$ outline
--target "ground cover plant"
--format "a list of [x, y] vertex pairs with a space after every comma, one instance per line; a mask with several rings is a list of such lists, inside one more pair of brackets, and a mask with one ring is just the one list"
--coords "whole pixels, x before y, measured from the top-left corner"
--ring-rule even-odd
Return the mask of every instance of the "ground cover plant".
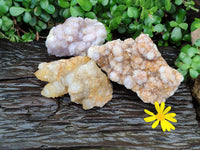
[[[80, 16], [99, 20], [101, 22], [105, 25], [108, 33], [107, 40], [111, 40], [115, 38], [131, 37], [135, 38], [142, 32], [148, 35], [154, 39], [158, 46], [176, 46], [180, 47], [184, 44], [191, 44], [191, 37], [190, 32], [200, 27], [200, 21], [197, 17], [191, 25], [187, 22], [187, 10], [199, 11], [194, 6], [195, 4], [193, 0], [0, 0], [0, 38], [5, 38], [15, 42], [26, 42], [40, 39], [41, 38], [45, 38], [48, 34], [49, 29], [50, 29], [57, 24], [65, 22], [64, 20], [72, 16], [76, 17]], [[185, 68], [178, 66], [181, 73], [186, 77], [189, 75], [193, 78], [197, 78], [197, 71], [199, 74], [199, 70], [194, 67], [189, 69], [187, 61]], [[183, 61], [184, 65], [186, 62], [179, 58], [176, 62]], [[197, 52], [193, 55], [200, 56]], [[193, 59], [193, 56], [189, 58]]]

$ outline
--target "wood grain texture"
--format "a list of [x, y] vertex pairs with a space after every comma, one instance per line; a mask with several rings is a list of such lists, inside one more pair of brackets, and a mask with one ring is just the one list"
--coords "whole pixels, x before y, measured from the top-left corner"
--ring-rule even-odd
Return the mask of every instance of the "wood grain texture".
[[[189, 87], [183, 82], [175, 94], [167, 100], [166, 105], [173, 106], [171, 111], [177, 114], [176, 118], [178, 122], [174, 123], [176, 130], [163, 133], [160, 127], [152, 130], [151, 123], [144, 122], [143, 118], [148, 116], [144, 112], [145, 108], [155, 112], [154, 106], [150, 104], [145, 104], [138, 98], [136, 94], [119, 84], [113, 83], [114, 94], [113, 99], [102, 108], [95, 108], [87, 111], [83, 110], [81, 106], [70, 102], [69, 94], [56, 99], [52, 99], [46, 98], [40, 95], [41, 90], [46, 83], [42, 82], [35, 78], [33, 74], [37, 69], [38, 64], [45, 61], [49, 62], [60, 58], [53, 57], [47, 54], [44, 42], [18, 43], [12, 43], [1, 39], [0, 42], [0, 96], [0, 149], [55, 149], [120, 149], [174, 149], [200, 149], [200, 128], [196, 119], [196, 114], [192, 102], [192, 98]], [[168, 47], [160, 47], [159, 49], [170, 66], [174, 67], [174, 62], [177, 57], [178, 50]]]

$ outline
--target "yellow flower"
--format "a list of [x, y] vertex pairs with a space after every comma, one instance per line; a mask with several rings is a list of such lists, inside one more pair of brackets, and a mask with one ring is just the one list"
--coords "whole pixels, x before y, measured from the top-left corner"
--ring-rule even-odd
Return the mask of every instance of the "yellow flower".
[[[153, 129], [157, 127], [159, 123], [160, 122], [162, 130], [165, 132], [166, 130], [169, 131], [172, 129], [175, 130], [175, 127], [169, 122], [169, 121], [174, 122], [178, 122], [177, 121], [174, 117], [177, 115], [174, 113], [168, 113], [171, 109], [171, 108], [169, 105], [165, 110], [165, 104], [163, 101], [159, 107], [159, 102], [155, 102], [155, 106], [157, 113], [156, 115], [152, 112], [146, 109], [144, 109], [144, 112], [148, 114], [149, 115], [151, 116], [144, 118], [144, 121], [147, 122], [151, 122], [155, 120], [156, 120], [152, 125], [152, 127]], [[166, 120], [170, 120], [168, 121]]]

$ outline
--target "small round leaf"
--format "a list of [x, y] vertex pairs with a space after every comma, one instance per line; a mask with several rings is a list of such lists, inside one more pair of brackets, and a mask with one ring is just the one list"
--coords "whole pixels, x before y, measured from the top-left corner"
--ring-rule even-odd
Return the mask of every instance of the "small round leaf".
[[50, 20], [51, 16], [47, 13], [42, 13], [40, 16], [40, 17], [43, 21], [48, 22]]
[[13, 16], [18, 16], [22, 14], [25, 10], [24, 8], [18, 6], [14, 6], [10, 8], [10, 14]]
[[71, 16], [75, 17], [79, 16], [83, 16], [84, 15], [84, 11], [79, 7], [77, 6], [73, 6], [75, 7], [70, 7], [70, 10]]
[[172, 31], [171, 35], [171, 39], [175, 42], [177, 42], [181, 40], [182, 38], [182, 33], [180, 27], [175, 27]]
[[42, 11], [41, 7], [37, 6], [36, 8], [35, 6], [34, 13], [35, 16], [40, 16], [42, 12]]
[[70, 5], [68, 1], [64, 0], [58, 0], [58, 5], [63, 8], [68, 8]]
[[181, 5], [183, 2], [183, 0], [175, 0], [175, 4], [177, 5]]
[[169, 32], [167, 32], [162, 35], [162, 39], [166, 41], [168, 40], [170, 36]]
[[195, 69], [191, 69], [190, 68], [189, 73], [192, 78], [197, 78], [199, 74], [198, 71], [194, 70]]
[[157, 32], [162, 32], [164, 29], [164, 25], [160, 24], [156, 24], [158, 25], [154, 26], [154, 31]]
[[135, 7], [128, 7], [127, 13], [128, 17], [136, 19], [139, 17], [139, 10]]
[[185, 30], [187, 30], [188, 26], [188, 24], [186, 23], [181, 23], [180, 22], [179, 27]]
[[52, 14], [55, 12], [55, 7], [53, 6], [55, 5], [49, 4], [47, 8], [45, 10], [47, 13]]
[[47, 0], [40, 0], [40, 5], [42, 9], [46, 9], [48, 7], [49, 3], [49, 1]]
[[196, 40], [194, 45], [198, 47], [200, 47], [200, 39], [198, 39]]
[[174, 21], [170, 21], [170, 25], [171, 27], [175, 27], [179, 24], [178, 23]]
[[67, 8], [63, 11], [63, 17], [65, 18], [69, 18], [70, 16], [70, 10], [71, 9]]
[[90, 11], [92, 8], [92, 3], [88, 0], [77, 0], [78, 3], [84, 11]]
[[96, 19], [97, 18], [94, 12], [87, 12], [85, 15], [87, 18]]

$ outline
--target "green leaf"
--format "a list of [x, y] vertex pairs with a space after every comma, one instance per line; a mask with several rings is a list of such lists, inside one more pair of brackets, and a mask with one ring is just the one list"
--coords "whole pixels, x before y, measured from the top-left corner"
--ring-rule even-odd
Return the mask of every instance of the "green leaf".
[[58, 5], [62, 8], [68, 8], [70, 5], [68, 1], [64, 0], [58, 0]]
[[193, 57], [192, 61], [195, 62], [200, 63], [200, 55], [197, 55]]
[[153, 37], [153, 33], [151, 28], [148, 26], [143, 26], [143, 30], [144, 34], [147, 34], [151, 37]]
[[90, 1], [94, 7], [98, 2], [98, 0], [90, 0]]
[[112, 30], [117, 29], [120, 23], [121, 23], [122, 18], [123, 17], [119, 16], [114, 18], [110, 21], [109, 26], [109, 28]]
[[95, 19], [97, 18], [94, 12], [88, 12], [86, 14], [85, 12], [85, 16], [88, 18]]
[[43, 21], [48, 22], [50, 19], [51, 18], [49, 14], [47, 13], [42, 13], [40, 16], [40, 17]]
[[109, 0], [102, 0], [101, 4], [104, 6], [108, 5]]
[[3, 16], [2, 19], [2, 30], [4, 31], [8, 31], [13, 25], [13, 21], [9, 18], [5, 16]]
[[187, 56], [186, 53], [182, 52], [181, 51], [178, 58], [182, 61], [183, 61], [183, 59]]
[[120, 5], [116, 6], [116, 5], [112, 7], [111, 11], [111, 15], [114, 17], [121, 16], [123, 12], [124, 12], [127, 7], [124, 5]]
[[29, 23], [31, 26], [35, 26], [37, 22], [36, 17], [33, 17]]
[[24, 8], [16, 6], [14, 6], [10, 8], [10, 14], [13, 16], [18, 16], [22, 14], [25, 10]]
[[181, 23], [180, 22], [179, 27], [185, 30], [187, 30], [188, 26], [188, 24], [186, 23]]
[[176, 22], [179, 24], [185, 21], [186, 19], [186, 11], [185, 10], [181, 8], [182, 9], [179, 9], [176, 15]]
[[176, 6], [172, 3], [171, 2], [171, 7], [169, 11], [166, 11], [170, 14], [174, 14], [176, 11]]
[[70, 10], [71, 16], [75, 17], [79, 16], [83, 16], [84, 15], [84, 11], [79, 7], [77, 6], [73, 6], [75, 7], [70, 7]]
[[168, 40], [170, 36], [169, 32], [167, 32], [162, 35], [162, 39], [166, 41]]
[[199, 69], [200, 71], [200, 63], [193, 62], [191, 65], [191, 68], [198, 71]]
[[179, 58], [177, 58], [175, 62], [175, 64], [178, 68], [179, 67], [183, 64]]
[[196, 78], [197, 78], [199, 74], [198, 71], [194, 70], [195, 69], [190, 69], [189, 72], [190, 76], [195, 79]]
[[183, 58], [182, 61], [185, 65], [186, 64], [190, 65], [192, 61], [190, 57], [187, 56]]
[[136, 19], [139, 17], [139, 10], [135, 7], [128, 7], [127, 13], [128, 17]]
[[182, 70], [179, 68], [176, 70], [180, 71], [178, 72], [181, 73], [185, 78], [188, 72], [188, 70]]
[[187, 42], [190, 43], [191, 41], [191, 34], [189, 33], [184, 35], [182, 40]]
[[164, 29], [164, 25], [160, 24], [156, 24], [158, 25], [154, 26], [154, 31], [157, 32], [162, 32]]
[[153, 24], [159, 24], [161, 22], [161, 18], [159, 16], [153, 15], [149, 15], [145, 18], [144, 23], [149, 26]]
[[8, 12], [9, 7], [4, 0], [3, 1], [1, 0], [0, 3], [0, 13], [4, 14]]
[[188, 50], [191, 46], [188, 44], [186, 45], [181, 48], [181, 52], [185, 53], [186, 55]]
[[200, 47], [200, 39], [198, 39], [196, 40], [194, 45], [198, 47]]
[[[200, 26], [200, 20], [196, 20], [192, 22], [190, 29], [191, 31], [195, 31], [198, 27], [199, 26]], [[199, 28], [200, 28], [200, 27], [199, 27]]]
[[170, 25], [171, 27], [175, 27], [179, 24], [178, 23], [174, 21], [170, 21]]
[[2, 25], [2, 21], [3, 22], [1, 18], [0, 19], [0, 29]]
[[190, 66], [191, 65], [186, 64], [182, 64], [182, 66], [181, 64], [179, 68], [182, 70], [188, 70]]
[[32, 18], [30, 13], [29, 12], [25, 12], [23, 16], [23, 20], [25, 23], [29, 23], [30, 22]]
[[198, 51], [196, 48], [192, 47], [191, 47], [187, 50], [187, 54], [190, 58], [194, 56]]
[[35, 17], [36, 16], [40, 16], [42, 12], [41, 7], [37, 6], [36, 8], [35, 6], [34, 12]]
[[42, 28], [40, 29], [44, 29], [43, 30], [47, 28], [47, 27], [46, 23], [43, 22], [39, 20], [38, 23], [38, 25]]
[[71, 9], [67, 8], [63, 11], [63, 17], [65, 18], [69, 18], [70, 16], [70, 10]]
[[84, 11], [90, 11], [92, 8], [92, 3], [88, 0], [77, 0], [78, 3]]
[[165, 8], [168, 12], [171, 8], [171, 1], [169, 0], [165, 0]]
[[175, 0], [175, 4], [177, 5], [181, 5], [183, 2], [183, 0]]
[[45, 10], [47, 13], [52, 14], [55, 12], [55, 7], [51, 4], [49, 4], [47, 8]]
[[36, 25], [35, 27], [37, 32], [40, 32], [42, 29], [38, 26]]
[[181, 41], [182, 37], [182, 33], [180, 28], [179, 27], [175, 27], [172, 31], [171, 34], [171, 39], [175, 42]]
[[40, 0], [40, 5], [42, 9], [46, 9], [48, 7], [49, 3], [49, 1], [47, 0]]
[[136, 31], [136, 27], [138, 27], [134, 24], [132, 22], [129, 26], [129, 27], [132, 31]]
[[72, 7], [73, 6], [77, 5], [78, 1], [77, 3], [77, 0], [71, 0], [70, 6]]

